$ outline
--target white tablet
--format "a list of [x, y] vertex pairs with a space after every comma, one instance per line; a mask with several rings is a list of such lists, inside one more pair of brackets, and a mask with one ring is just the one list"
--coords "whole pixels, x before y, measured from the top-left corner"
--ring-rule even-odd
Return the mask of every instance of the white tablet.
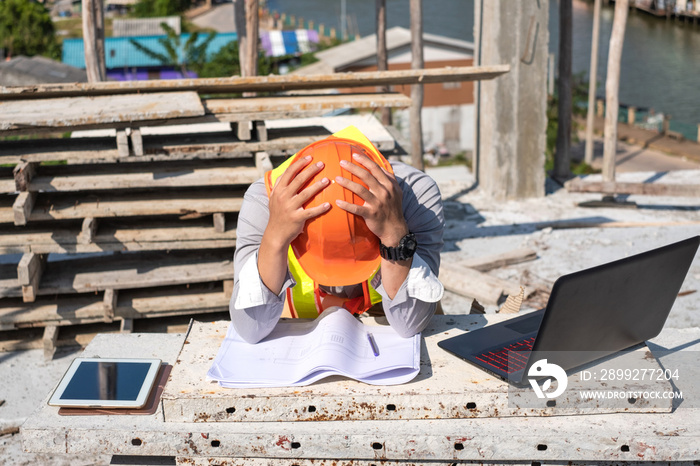
[[158, 359], [80, 358], [76, 358], [72, 363], [48, 402], [51, 406], [94, 408], [140, 408], [144, 406], [153, 387], [162, 361]]

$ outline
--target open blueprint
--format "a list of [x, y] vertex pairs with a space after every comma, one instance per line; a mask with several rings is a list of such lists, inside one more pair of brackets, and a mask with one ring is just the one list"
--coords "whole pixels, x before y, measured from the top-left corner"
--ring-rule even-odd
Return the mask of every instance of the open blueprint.
[[420, 367], [420, 335], [402, 339], [390, 326], [368, 326], [361, 323], [347, 311], [341, 308], [325, 310], [316, 320], [305, 322], [286, 320], [280, 321], [268, 337], [253, 345], [244, 341], [229, 324], [227, 334], [207, 375], [207, 379], [217, 381], [222, 387], [239, 388], [303, 386], [332, 375], [341, 375], [374, 385], [393, 385], [408, 382], [418, 374]]

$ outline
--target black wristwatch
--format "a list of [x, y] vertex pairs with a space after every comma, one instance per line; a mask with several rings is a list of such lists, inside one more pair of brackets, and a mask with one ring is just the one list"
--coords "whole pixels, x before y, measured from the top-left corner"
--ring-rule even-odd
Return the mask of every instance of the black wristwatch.
[[381, 257], [388, 260], [395, 261], [399, 261], [408, 260], [414, 256], [417, 246], [416, 236], [412, 233], [409, 233], [401, 239], [396, 247], [388, 247], [380, 242], [379, 248]]

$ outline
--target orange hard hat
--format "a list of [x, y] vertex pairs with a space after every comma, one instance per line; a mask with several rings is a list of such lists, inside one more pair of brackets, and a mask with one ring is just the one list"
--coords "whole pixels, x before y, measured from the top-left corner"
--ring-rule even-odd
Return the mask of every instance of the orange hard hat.
[[335, 182], [336, 176], [342, 176], [367, 187], [362, 181], [340, 166], [340, 161], [344, 160], [366, 169], [353, 161], [352, 154], [356, 153], [365, 155], [387, 171], [393, 173], [391, 165], [376, 149], [353, 140], [331, 136], [325, 139], [311, 144], [297, 153], [295, 159], [311, 155], [313, 163], [320, 161], [324, 162], [324, 168], [307, 183], [312, 184], [326, 177], [331, 183], [303, 206], [307, 208], [317, 206], [327, 202], [332, 206], [327, 212], [307, 222], [302, 232], [291, 244], [292, 250], [306, 274], [318, 284], [329, 286], [345, 286], [361, 283], [370, 278], [380, 265], [379, 240], [369, 229], [361, 216], [350, 214], [336, 205], [335, 200], [340, 199], [363, 206], [364, 200]]

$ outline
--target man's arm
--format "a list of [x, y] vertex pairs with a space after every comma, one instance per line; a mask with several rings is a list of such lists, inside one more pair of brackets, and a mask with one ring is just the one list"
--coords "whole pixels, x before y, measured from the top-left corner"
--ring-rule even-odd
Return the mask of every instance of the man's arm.
[[416, 235], [418, 246], [415, 257], [405, 261], [393, 261], [382, 259], [380, 272], [372, 284], [383, 297], [383, 306], [389, 322], [402, 336], [408, 337], [422, 330], [434, 313], [444, 290], [437, 277], [443, 240], [444, 219], [440, 192], [433, 180], [422, 172], [400, 163], [392, 164], [395, 174], [388, 173], [366, 157], [359, 155], [353, 158], [368, 170], [351, 163], [343, 167], [364, 182], [368, 188], [345, 178], [336, 178], [337, 182], [362, 198], [366, 202], [362, 207], [339, 200], [338, 206], [349, 212], [362, 216], [372, 232], [376, 234], [385, 246], [395, 247], [402, 237], [410, 231]]

